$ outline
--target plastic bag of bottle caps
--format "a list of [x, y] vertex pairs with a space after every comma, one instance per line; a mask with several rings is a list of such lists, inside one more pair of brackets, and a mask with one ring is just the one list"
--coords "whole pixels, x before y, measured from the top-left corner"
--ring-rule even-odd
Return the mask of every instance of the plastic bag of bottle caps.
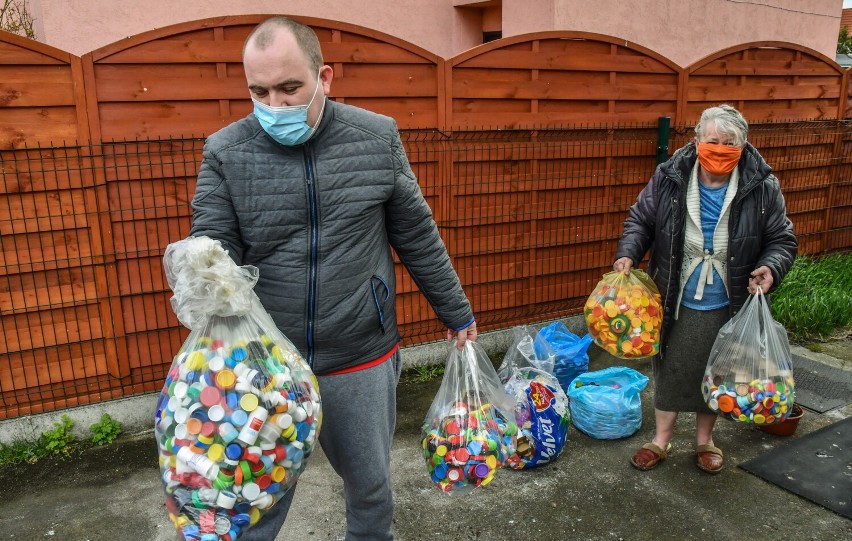
[[447, 493], [462, 494], [490, 483], [497, 470], [514, 451], [517, 427], [513, 421], [513, 405], [511, 399], [502, 388], [493, 365], [485, 352], [475, 342], [467, 341], [461, 351], [452, 343], [441, 386], [427, 414], [422, 427], [422, 449], [430, 478], [440, 490]]
[[526, 469], [550, 463], [560, 456], [564, 449], [570, 424], [570, 415], [568, 398], [555, 376], [534, 368], [516, 368], [505, 385], [506, 392], [515, 399], [515, 421], [518, 428], [514, 453], [507, 458], [506, 465], [514, 469]]
[[658, 353], [663, 313], [660, 294], [655, 284], [645, 272], [637, 269], [633, 269], [626, 275], [621, 272], [609, 272], [604, 275], [587, 300], [584, 307], [584, 313], [589, 332], [596, 344], [614, 356], [625, 359], [649, 357]]
[[172, 305], [179, 320], [192, 330], [170, 366], [158, 403], [155, 424], [161, 474], [169, 515], [184, 540], [234, 541], [261, 518], [296, 482], [315, 446], [321, 422], [321, 402], [315, 377], [292, 343], [282, 335], [252, 290], [258, 276], [255, 267], [237, 267], [218, 242], [203, 236], [170, 244], [163, 260], [173, 293]]
[[702, 383], [702, 394], [709, 408], [723, 416], [745, 424], [770, 425], [783, 421], [791, 414], [795, 398], [795, 384], [793, 376], [792, 357], [786, 330], [772, 317], [768, 303], [759, 289], [756, 294], [750, 295], [740, 311], [720, 329], [709, 358]]

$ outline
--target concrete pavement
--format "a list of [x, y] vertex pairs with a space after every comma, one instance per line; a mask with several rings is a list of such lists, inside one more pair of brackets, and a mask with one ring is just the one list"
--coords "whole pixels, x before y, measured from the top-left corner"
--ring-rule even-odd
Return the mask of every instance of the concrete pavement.
[[[564, 452], [554, 463], [528, 471], [499, 470], [492, 483], [463, 496], [441, 494], [428, 478], [420, 450], [420, 425], [441, 381], [399, 384], [398, 428], [392, 452], [396, 535], [400, 541], [451, 540], [656, 540], [790, 539], [831, 541], [852, 539], [852, 521], [735, 467], [740, 464], [851, 414], [851, 405], [823, 414], [807, 411], [793, 437], [778, 437], [728, 421], [719, 421], [714, 441], [725, 452], [726, 468], [719, 476], [709, 476], [693, 466], [693, 415], [683, 415], [678, 424], [673, 455], [652, 472], [639, 472], [627, 463], [634, 450], [652, 437], [652, 385], [642, 393], [644, 426], [634, 435], [622, 440], [594, 440], [571, 426]], [[153, 430], [136, 430], [108, 446], [91, 449], [65, 460], [54, 459], [0, 470], [0, 540], [110, 541], [125, 540], [172, 541], [177, 538], [163, 505]], [[342, 485], [320, 450], [310, 458], [307, 469], [301, 476], [290, 517], [276, 541], [313, 541], [342, 539], [345, 526]], [[797, 348], [795, 353], [852, 370], [852, 360]], [[590, 371], [626, 362], [613, 359], [593, 346]], [[650, 376], [649, 360], [628, 365]]]

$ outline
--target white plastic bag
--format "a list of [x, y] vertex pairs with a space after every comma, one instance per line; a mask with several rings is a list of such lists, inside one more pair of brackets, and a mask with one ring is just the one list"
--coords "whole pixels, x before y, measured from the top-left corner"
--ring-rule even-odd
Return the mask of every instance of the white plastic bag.
[[702, 394], [710, 409], [738, 422], [757, 425], [769, 425], [782, 421], [791, 413], [795, 397], [792, 360], [787, 333], [783, 326], [773, 319], [768, 302], [759, 288], [758, 293], [750, 295], [739, 312], [720, 329], [709, 358], [702, 383]]

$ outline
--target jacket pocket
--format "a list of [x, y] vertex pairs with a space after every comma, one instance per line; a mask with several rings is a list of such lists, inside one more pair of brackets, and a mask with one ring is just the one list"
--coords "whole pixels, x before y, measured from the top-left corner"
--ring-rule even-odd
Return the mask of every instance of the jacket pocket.
[[384, 306], [390, 297], [390, 291], [388, 286], [384, 279], [380, 276], [375, 274], [371, 276], [370, 280], [372, 296], [376, 310], [377, 322], [382, 334], [386, 333], [385, 323]]

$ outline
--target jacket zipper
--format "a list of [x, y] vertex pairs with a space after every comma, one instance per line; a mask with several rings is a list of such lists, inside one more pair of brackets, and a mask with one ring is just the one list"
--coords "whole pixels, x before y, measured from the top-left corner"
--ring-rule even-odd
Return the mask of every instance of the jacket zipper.
[[314, 348], [314, 323], [316, 286], [317, 248], [317, 224], [316, 193], [314, 181], [313, 163], [308, 148], [305, 147], [304, 152], [306, 171], [306, 182], [308, 191], [310, 206], [310, 222], [309, 226], [310, 234], [310, 255], [309, 278], [308, 307], [307, 331], [308, 365], [313, 368], [314, 357], [315, 353]]

